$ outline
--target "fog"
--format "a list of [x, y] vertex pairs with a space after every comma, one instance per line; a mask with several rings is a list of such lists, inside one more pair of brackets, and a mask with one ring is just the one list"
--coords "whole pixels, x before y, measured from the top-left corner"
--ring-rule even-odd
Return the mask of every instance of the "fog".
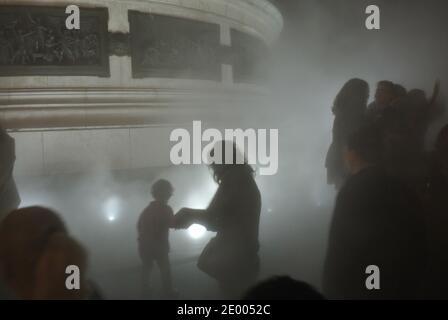
[[[448, 5], [444, 0], [415, 1], [411, 0], [380, 0], [374, 1], [352, 0], [278, 0], [278, 4], [284, 14], [286, 28], [274, 47], [269, 62], [269, 97], [258, 113], [244, 115], [242, 122], [253, 127], [279, 129], [279, 170], [276, 176], [257, 176], [263, 203], [260, 232], [262, 270], [261, 279], [276, 274], [287, 274], [320, 287], [320, 276], [326, 248], [327, 235], [335, 194], [334, 189], [326, 184], [325, 157], [331, 139], [332, 103], [338, 91], [348, 79], [358, 77], [369, 81], [373, 97], [376, 81], [387, 79], [402, 84], [408, 88], [422, 88], [430, 95], [436, 78], [442, 81], [442, 93], [446, 92], [448, 81], [448, 45], [446, 41]], [[105, 168], [83, 175], [67, 175], [55, 177], [18, 179], [18, 185], [23, 201], [22, 205], [41, 204], [52, 207], [61, 213], [72, 233], [82, 242], [89, 252], [91, 277], [100, 287], [106, 298], [139, 298], [139, 261], [137, 253], [136, 226], [138, 216], [150, 200], [150, 182], [160, 177], [170, 180], [176, 189], [171, 204], [175, 212], [182, 207], [205, 208], [217, 187], [206, 166], [183, 166], [139, 172], [113, 172]], [[212, 299], [217, 297], [216, 283], [196, 268], [196, 260], [205, 244], [213, 234], [207, 232], [197, 240], [187, 231], [171, 231], [171, 253], [174, 281], [184, 299]], [[375, 3], [381, 8], [381, 31], [367, 31], [364, 26], [366, 6]], [[446, 118], [437, 119], [431, 128], [428, 143], [443, 123], [447, 122]], [[235, 123], [224, 123], [225, 128], [233, 128]], [[157, 282], [158, 271], [153, 274]]]

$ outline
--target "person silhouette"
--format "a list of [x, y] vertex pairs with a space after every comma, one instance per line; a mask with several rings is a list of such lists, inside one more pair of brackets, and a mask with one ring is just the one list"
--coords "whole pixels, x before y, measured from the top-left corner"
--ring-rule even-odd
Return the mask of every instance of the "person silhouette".
[[[0, 222], [0, 282], [11, 299], [35, 299], [39, 300], [82, 299], [88, 299], [97, 293], [92, 290], [91, 282], [86, 278], [88, 259], [87, 253], [82, 245], [70, 235], [64, 223], [58, 214], [49, 209], [40, 207], [29, 207], [14, 210]], [[66, 285], [67, 278], [66, 267], [73, 265], [79, 269], [79, 288], [75, 290], [69, 290]]]
[[367, 82], [363, 80], [354, 78], [348, 81], [342, 88], [335, 99], [332, 111], [335, 116], [332, 132], [332, 142], [328, 150], [325, 162], [327, 173], [327, 184], [335, 186], [338, 190], [343, 184], [349, 175], [344, 165], [343, 158], [343, 149], [349, 135], [361, 127], [365, 121], [365, 115], [369, 93], [369, 86]]
[[143, 264], [142, 276], [143, 294], [149, 291], [149, 282], [150, 276], [154, 263], [158, 265], [161, 275], [164, 294], [166, 298], [174, 299], [178, 295], [177, 291], [173, 288], [171, 271], [171, 267], [169, 259], [169, 230], [172, 225], [173, 217], [173, 213], [172, 209], [168, 204], [174, 190], [170, 182], [161, 178], [152, 185], [151, 192], [154, 200], [144, 209], [139, 218], [137, 226], [138, 236], [138, 244], [139, 254]]
[[258, 276], [260, 265], [258, 253], [259, 249], [259, 225], [261, 206], [261, 196], [254, 178], [254, 170], [247, 162], [234, 143], [229, 141], [220, 141], [214, 145], [210, 153], [209, 165], [213, 173], [214, 178], [219, 187], [207, 209], [203, 210], [183, 208], [176, 214], [174, 224], [176, 228], [187, 228], [195, 223], [201, 224], [209, 230], [217, 233], [215, 237], [207, 244], [198, 260], [198, 268], [218, 281], [224, 298], [238, 298], [251, 285], [255, 282]]
[[448, 249], [448, 236], [446, 230], [448, 223], [448, 201], [447, 197], [448, 191], [448, 123], [439, 132], [435, 145], [432, 151], [429, 155], [428, 171], [428, 176], [426, 180], [425, 206], [427, 211], [425, 217], [427, 221], [429, 248], [430, 252], [429, 257], [429, 265], [427, 291], [427, 298], [436, 299], [448, 299], [448, 293], [446, 289], [448, 286], [448, 277], [446, 273], [448, 266], [448, 257], [446, 253]]
[[[349, 137], [345, 150], [345, 161], [352, 174], [338, 193], [331, 223], [323, 277], [323, 294], [330, 299], [413, 299], [419, 297], [423, 276], [426, 269], [427, 249], [426, 231], [421, 203], [415, 193], [399, 180], [387, 174], [379, 164], [381, 144], [379, 133], [375, 127], [367, 126], [357, 131]], [[381, 273], [381, 290], [369, 290], [366, 286], [366, 268], [371, 265], [377, 265]]]
[[21, 201], [13, 175], [14, 164], [16, 159], [15, 150], [15, 141], [0, 125], [0, 221], [13, 210], [18, 208]]

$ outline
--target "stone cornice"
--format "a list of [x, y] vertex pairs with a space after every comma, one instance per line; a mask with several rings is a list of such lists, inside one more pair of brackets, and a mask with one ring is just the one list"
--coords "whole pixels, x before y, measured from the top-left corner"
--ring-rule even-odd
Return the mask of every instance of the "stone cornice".
[[198, 118], [205, 119], [238, 117], [239, 112], [247, 111], [252, 107], [259, 105], [268, 92], [258, 87], [243, 86], [231, 88], [221, 87], [205, 91], [201, 89], [171, 89], [167, 88], [153, 89], [134, 88], [84, 89], [69, 88], [65, 89], [0, 90], [0, 120], [6, 129], [23, 130], [41, 128], [63, 129], [72, 127], [127, 126], [172, 123], [190, 121]]

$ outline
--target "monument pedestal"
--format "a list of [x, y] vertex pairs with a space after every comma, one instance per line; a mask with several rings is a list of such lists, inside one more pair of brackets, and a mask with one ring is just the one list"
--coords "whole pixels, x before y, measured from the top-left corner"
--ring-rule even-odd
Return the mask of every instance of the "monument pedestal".
[[[0, 122], [16, 138], [17, 174], [51, 174], [89, 170], [99, 163], [106, 163], [112, 169], [128, 169], [164, 165], [168, 165], [169, 132], [176, 127], [190, 125], [192, 120], [230, 123], [265, 99], [268, 90], [262, 85], [265, 54], [282, 29], [282, 16], [272, 4], [264, 0], [82, 0], [60, 1], [0, 0]], [[65, 30], [65, 5], [78, 5], [81, 11], [81, 30]], [[157, 155], [149, 155], [147, 150], [158, 150]]]

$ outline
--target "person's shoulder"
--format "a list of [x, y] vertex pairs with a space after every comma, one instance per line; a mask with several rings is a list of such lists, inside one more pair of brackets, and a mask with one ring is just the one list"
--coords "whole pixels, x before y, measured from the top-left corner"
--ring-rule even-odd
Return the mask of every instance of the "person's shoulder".
[[153, 201], [152, 203], [151, 201], [150, 208], [151, 212], [153, 212], [157, 214], [171, 214], [174, 212], [169, 204], [158, 201]]
[[148, 204], [143, 210], [141, 214], [142, 215], [148, 215], [152, 214], [155, 210], [156, 209], [154, 205], [153, 206], [153, 202], [152, 202]]
[[173, 214], [173, 210], [172, 208], [169, 204], [165, 204], [165, 211], [169, 214]]

